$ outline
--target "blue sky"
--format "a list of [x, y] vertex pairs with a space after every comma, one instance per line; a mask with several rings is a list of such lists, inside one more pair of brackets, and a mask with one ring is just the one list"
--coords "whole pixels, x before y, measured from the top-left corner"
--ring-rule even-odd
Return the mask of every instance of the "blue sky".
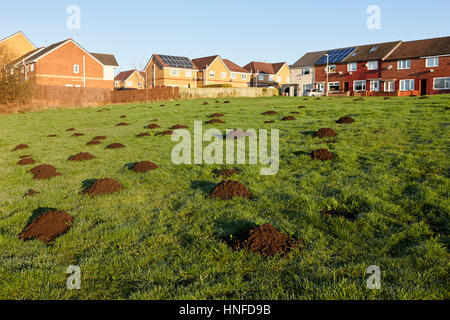
[[[43, 46], [68, 38], [73, 38], [89, 51], [115, 54], [122, 70], [145, 65], [152, 53], [157, 53], [186, 56], [194, 58], [217, 54], [229, 59], [240, 65], [244, 65], [253, 60], [257, 61], [278, 62], [285, 61], [292, 64], [306, 52], [352, 45], [398, 40], [409, 40], [450, 35], [450, 0], [411, 1], [403, 0], [378, 1], [374, 0], [307, 1], [297, 0], [274, 1], [262, 0], [176, 0], [164, 1], [142, 0], [115, 1], [91, 0], [46, 0], [30, 1], [10, 1], [3, 3], [0, 13], [0, 39], [21, 30], [38, 46]], [[65, 26], [69, 15], [65, 12], [70, 4], [78, 5], [81, 10], [81, 30], [70, 30]], [[381, 30], [369, 30], [365, 24], [369, 16], [366, 12], [368, 5], [378, 5], [381, 10]]]

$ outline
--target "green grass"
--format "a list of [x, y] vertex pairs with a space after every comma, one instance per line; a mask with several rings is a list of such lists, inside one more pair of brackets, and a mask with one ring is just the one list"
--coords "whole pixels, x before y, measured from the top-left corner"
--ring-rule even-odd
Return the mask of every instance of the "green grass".
[[[202, 105], [203, 100], [158, 103], [108, 106], [111, 110], [97, 114], [97, 109], [65, 109], [0, 116], [0, 298], [5, 299], [449, 299], [449, 145], [450, 96], [441, 95], [422, 100], [414, 97], [384, 99], [370, 97], [358, 102], [350, 98], [323, 99], [285, 97], [231, 99], [231, 104], [215, 104], [213, 98], [206, 107]], [[242, 173], [234, 178], [245, 184], [255, 196], [253, 200], [237, 199], [225, 201], [207, 199], [207, 194], [218, 181], [211, 172], [219, 165], [173, 165], [169, 156], [174, 145], [169, 136], [134, 137], [156, 117], [163, 131], [176, 124], [186, 124], [192, 131], [194, 120], [207, 120], [207, 116], [216, 112], [225, 113], [225, 124], [203, 127], [228, 128], [280, 128], [280, 171], [274, 176], [259, 175], [260, 165], [238, 165]], [[221, 239], [249, 225], [271, 223], [284, 233], [304, 239], [304, 248], [293, 250], [287, 257], [265, 257], [249, 252], [230, 250]], [[76, 219], [69, 232], [50, 245], [37, 241], [22, 242], [17, 236], [29, 222], [34, 210], [48, 207], [66, 211]], [[126, 187], [118, 194], [91, 198], [80, 193], [84, 179], [113, 177]], [[31, 153], [37, 162], [54, 165], [63, 175], [47, 181], [33, 180], [28, 167], [17, 166], [18, 156]], [[323, 127], [332, 127], [338, 132], [338, 143], [326, 145], [311, 137], [311, 132]], [[366, 289], [366, 268], [371, 265], [381, 266], [382, 290]], [[67, 290], [66, 285], [68, 265], [79, 265], [82, 273], [81, 290]], [[144, 160], [153, 161], [161, 167], [157, 170], [143, 175], [124, 169], [125, 164]], [[315, 148], [327, 148], [338, 156], [330, 162], [312, 161], [308, 154]], [[358, 215], [355, 221], [320, 214], [326, 208], [341, 209]], [[68, 156], [85, 151], [95, 154], [96, 159], [80, 163], [67, 162]], [[109, 136], [101, 145], [88, 147], [85, 143], [98, 134]], [[339, 125], [334, 122], [347, 114], [356, 119], [355, 124]], [[126, 149], [105, 150], [104, 145], [115, 142], [125, 143]], [[30, 144], [30, 149], [14, 152], [9, 151], [19, 143]], [[296, 121], [279, 121], [293, 111], [299, 111]], [[86, 136], [76, 138], [64, 130], [73, 127]], [[40, 191], [35, 197], [23, 198], [28, 189]], [[267, 110], [278, 110], [276, 117], [260, 115]], [[129, 127], [115, 127], [121, 120], [130, 123]], [[275, 124], [263, 124], [267, 119], [276, 119]], [[45, 138], [50, 134], [57, 134], [58, 138]], [[307, 109], [297, 109], [297, 105], [305, 105]]]

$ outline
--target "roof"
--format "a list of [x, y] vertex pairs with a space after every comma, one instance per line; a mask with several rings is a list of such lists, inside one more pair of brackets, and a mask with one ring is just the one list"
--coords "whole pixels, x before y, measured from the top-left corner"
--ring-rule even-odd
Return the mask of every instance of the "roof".
[[416, 58], [421, 57], [443, 55], [450, 54], [450, 37], [439, 37], [441, 38], [436, 38], [420, 40], [404, 42], [391, 54], [385, 60], [393, 60], [409, 58]]
[[218, 55], [214, 55], [212, 56], [204, 57], [200, 58], [192, 59], [192, 61], [197, 68], [201, 70], [203, 70], [207, 68], [217, 57], [219, 57]]
[[314, 52], [308, 52], [291, 66], [291, 68], [296, 68], [314, 66], [315, 64], [327, 51], [318, 51]]
[[343, 60], [350, 56], [356, 49], [356, 47], [345, 47], [347, 48], [334, 49], [329, 51], [316, 62], [317, 65], [321, 65], [329, 63], [339, 63], [343, 62]]
[[375, 60], [379, 60], [384, 58], [394, 49], [402, 42], [400, 41], [396, 41], [392, 42], [380, 43], [358, 46], [356, 49], [350, 56], [343, 60], [343, 62], [353, 62]]
[[227, 67], [231, 72], [235, 72], [248, 73], [248, 71], [247, 70], [243, 68], [231, 61], [227, 59], [223, 59], [223, 61]]
[[258, 73], [272, 74], [276, 74], [282, 67], [282, 66], [286, 64], [285, 62], [276, 63], [256, 62], [253, 61], [242, 68], [246, 69], [248, 71]]
[[41, 47], [34, 50], [30, 51], [27, 53], [16, 59], [7, 65], [9, 65], [9, 66], [18, 64], [19, 63], [24, 60], [26, 60], [33, 55], [34, 55], [41, 50], [45, 49], [43, 48], [45, 47]]
[[181, 68], [186, 69], [196, 69], [196, 67], [193, 63], [189, 58], [180, 56], [176, 56], [157, 54], [153, 54], [153, 56], [158, 63], [163, 67]]
[[0, 43], [9, 39], [17, 35], [22, 35], [35, 49], [36, 47], [26, 36], [22, 31], [19, 31], [15, 33], [2, 39], [0, 39]]
[[54, 49], [58, 47], [68, 41], [70, 41], [70, 39], [66, 39], [66, 40], [59, 42], [53, 44], [47, 47], [28, 57], [26, 61], [24, 62], [28, 63], [41, 57], [49, 52]]
[[103, 64], [103, 65], [108, 66], [113, 66], [117, 67], [119, 66], [117, 61], [114, 55], [110, 54], [96, 53], [89, 52], [93, 56]]
[[[138, 72], [138, 70], [134, 69], [134, 70], [123, 71], [118, 74], [115, 78], [116, 81], [126, 81], [130, 76], [136, 72]], [[145, 77], [145, 73], [139, 71], [139, 72], [141, 76]]]

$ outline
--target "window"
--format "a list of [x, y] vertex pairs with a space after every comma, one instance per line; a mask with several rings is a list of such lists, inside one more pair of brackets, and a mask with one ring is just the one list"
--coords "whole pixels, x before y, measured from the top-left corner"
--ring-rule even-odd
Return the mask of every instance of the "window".
[[116, 81], [114, 83], [116, 87], [120, 84], [118, 83], [120, 82]]
[[231, 79], [236, 79], [236, 73], [231, 73], [230, 76]]
[[192, 76], [192, 71], [187, 71], [186, 70], [185, 75], [187, 78], [191, 78]]
[[258, 78], [259, 81], [264, 81], [264, 75], [259, 75]]
[[351, 72], [353, 71], [357, 71], [357, 63], [348, 63], [347, 66], [347, 71]]
[[377, 70], [378, 68], [378, 61], [369, 61], [367, 64], [368, 71], [369, 70]]
[[179, 70], [175, 69], [170, 69], [170, 76], [177, 77], [179, 76]]
[[426, 67], [429, 68], [434, 67], [438, 67], [439, 65], [439, 58], [437, 57], [433, 57], [431, 58], [427, 58], [426, 61]]
[[76, 88], [81, 88], [81, 85], [75, 85]]
[[398, 63], [398, 68], [399, 70], [406, 69], [410, 69], [410, 60], [399, 60]]
[[282, 82], [282, 78], [279, 76], [277, 76], [277, 81], [278, 83]]
[[306, 68], [301, 68], [301, 74], [303, 75], [307, 75], [311, 73], [311, 72], [309, 67], [304, 67]]
[[132, 82], [131, 81], [127, 81], [126, 84], [129, 88], [130, 87], [132, 86]]
[[414, 81], [413, 79], [409, 79], [407, 80], [400, 80], [400, 91], [410, 91], [414, 90]]
[[30, 72], [34, 72], [34, 64], [31, 64], [30, 67]]
[[354, 91], [366, 91], [366, 81], [364, 80], [360, 80], [358, 81], [354, 81]]
[[274, 81], [274, 76], [273, 75], [269, 75], [268, 80], [270, 81]]
[[335, 73], [336, 71], [336, 65], [329, 65], [328, 68], [328, 73]]
[[227, 75], [226, 72], [221, 72], [221, 77], [222, 79], [226, 79]]
[[79, 72], [79, 65], [74, 65], [73, 69], [73, 73], [78, 74]]
[[287, 77], [286, 80], [287, 83], [290, 83], [290, 77]]
[[242, 80], [247, 80], [247, 74], [242, 74], [241, 78], [242, 76]]
[[379, 80], [371, 80], [370, 83], [370, 91], [373, 92], [379, 92]]
[[373, 46], [369, 51], [369, 52], [373, 52], [377, 50], [378, 48], [378, 46]]
[[340, 83], [338, 82], [331, 82], [328, 84], [329, 88], [329, 92], [338, 92], [340, 89]]
[[71, 84], [66, 84], [65, 87], [73, 87], [73, 85]]
[[436, 90], [449, 90], [450, 88], [450, 77], [447, 77], [443, 78], [434, 78], [433, 83], [433, 89]]
[[209, 77], [212, 78], [216, 77], [215, 76], [215, 71], [210, 71], [209, 73]]
[[14, 69], [12, 69], [14, 68], [10, 69], [10, 74], [13, 75], [14, 75]]
[[141, 83], [140, 81], [138, 84], [139, 87], [142, 87], [143, 85], [142, 81]]
[[355, 51], [351, 56], [353, 57], [357, 55], [358, 53], [358, 51]]
[[384, 91], [387, 92], [394, 92], [395, 90], [395, 81], [386, 81], [384, 84]]

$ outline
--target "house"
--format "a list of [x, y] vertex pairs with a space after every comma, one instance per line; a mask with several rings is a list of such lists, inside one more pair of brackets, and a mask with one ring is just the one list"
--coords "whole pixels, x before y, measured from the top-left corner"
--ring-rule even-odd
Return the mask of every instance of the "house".
[[0, 62], [6, 64], [11, 62], [26, 54], [27, 53], [37, 49], [33, 43], [20, 31], [16, 33], [5, 38], [0, 41], [0, 55], [2, 60], [5, 60]]
[[271, 86], [280, 88], [284, 85], [290, 85], [290, 71], [288, 66], [286, 62], [275, 63], [255, 62], [251, 62], [242, 68], [250, 72], [251, 76], [250, 85], [253, 87], [271, 87]]
[[157, 54], [153, 54], [144, 69], [146, 77], [147, 88], [162, 87], [188, 87], [193, 88], [197, 87], [198, 69], [189, 58], [185, 57]]
[[233, 87], [248, 87], [250, 79], [250, 73], [230, 60], [222, 59], [219, 55], [215, 55], [211, 56], [193, 59], [192, 62], [195, 64], [199, 71], [198, 82], [198, 87], [205, 87], [210, 86], [225, 85]]
[[450, 93], [450, 37], [441, 37], [437, 38], [403, 42], [389, 55], [383, 60], [382, 65], [381, 77], [384, 84], [381, 89], [385, 92], [392, 92], [398, 95], [424, 95], [444, 93]]
[[121, 72], [115, 77], [114, 86], [115, 90], [122, 89], [144, 89], [145, 87], [145, 72], [141, 72], [135, 69], [134, 70], [130, 70]]
[[24, 80], [28, 80], [38, 85], [90, 88], [101, 88], [114, 89], [114, 74], [118, 64], [114, 56], [109, 54], [95, 53], [88, 52], [72, 39], [68, 39], [49, 46], [33, 50], [16, 59], [8, 67], [11, 73], [15, 72], [21, 75]]
[[309, 52], [304, 55], [292, 65], [290, 67], [290, 89], [289, 96], [300, 96], [305, 95], [307, 91], [313, 89], [315, 80], [314, 73], [315, 70], [314, 65], [327, 51], [318, 51], [314, 52]]
[[[379, 43], [339, 49], [334, 49], [326, 52], [315, 64], [315, 87], [331, 95], [357, 95], [361, 94], [366, 95], [366, 91], [375, 94], [380, 92], [382, 81], [382, 61], [400, 45], [402, 41], [395, 41], [393, 42]], [[328, 88], [325, 84], [328, 83]]]

